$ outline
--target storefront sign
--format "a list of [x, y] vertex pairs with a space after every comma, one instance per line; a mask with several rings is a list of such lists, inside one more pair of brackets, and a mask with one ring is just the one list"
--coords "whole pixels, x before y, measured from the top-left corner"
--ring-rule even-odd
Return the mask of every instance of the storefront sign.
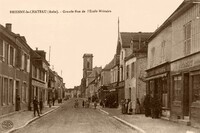
[[170, 67], [169, 69], [169, 64], [166, 64], [160, 67], [156, 68], [155, 68], [151, 70], [147, 71], [147, 73], [148, 77], [149, 77], [160, 74], [164, 73], [168, 71], [169, 71]]
[[176, 62], [172, 63], [171, 66], [171, 71], [178, 71], [190, 68], [196, 66], [200, 65], [200, 54], [196, 54], [198, 55], [191, 56], [187, 58], [185, 58]]
[[32, 84], [33, 86], [37, 86], [43, 88], [47, 88], [47, 84], [42, 83], [34, 80], [32, 80]]

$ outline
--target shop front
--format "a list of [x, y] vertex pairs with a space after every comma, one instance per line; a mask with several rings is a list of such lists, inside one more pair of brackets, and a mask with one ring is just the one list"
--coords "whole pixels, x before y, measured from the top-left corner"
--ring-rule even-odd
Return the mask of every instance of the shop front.
[[192, 55], [175, 61], [171, 63], [171, 83], [172, 81], [171, 88], [171, 92], [172, 90], [171, 97], [171, 110], [172, 116], [171, 114], [172, 119], [181, 119], [189, 121], [188, 124], [196, 125], [200, 125], [200, 116], [198, 115], [200, 112], [200, 52], [196, 54]]
[[158, 98], [159, 102], [161, 106], [161, 113], [160, 111], [161, 116], [166, 117], [170, 117], [170, 83], [170, 66], [168, 62], [163, 64], [147, 70], [147, 79], [146, 77], [147, 85], [147, 91], [146, 93], [151, 95], [154, 98], [156, 95]]
[[116, 88], [118, 96], [118, 100], [119, 106], [121, 104], [122, 100], [126, 99], [125, 98], [125, 83], [126, 82], [123, 81], [119, 82]]

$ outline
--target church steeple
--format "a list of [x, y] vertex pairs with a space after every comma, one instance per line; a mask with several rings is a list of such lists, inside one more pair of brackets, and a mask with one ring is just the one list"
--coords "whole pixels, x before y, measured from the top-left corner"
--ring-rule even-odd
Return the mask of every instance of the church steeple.
[[91, 54], [84, 54], [83, 57], [83, 78], [86, 78], [92, 70], [93, 66], [93, 55]]

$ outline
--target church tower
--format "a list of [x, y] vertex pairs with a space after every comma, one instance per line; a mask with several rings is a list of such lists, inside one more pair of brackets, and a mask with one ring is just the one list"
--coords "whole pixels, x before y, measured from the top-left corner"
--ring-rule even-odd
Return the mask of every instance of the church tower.
[[83, 78], [87, 78], [87, 76], [89, 76], [91, 74], [93, 66], [93, 55], [91, 54], [84, 54], [83, 57]]

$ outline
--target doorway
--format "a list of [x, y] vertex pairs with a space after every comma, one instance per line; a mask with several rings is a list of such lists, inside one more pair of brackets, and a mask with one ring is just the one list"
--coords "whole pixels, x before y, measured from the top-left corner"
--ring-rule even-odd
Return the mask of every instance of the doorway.
[[16, 81], [16, 88], [15, 93], [16, 91], [15, 102], [16, 100], [15, 104], [16, 102], [15, 106], [15, 110], [18, 111], [20, 110], [20, 103], [21, 99], [20, 101], [20, 97], [19, 93], [20, 95], [19, 88], [19, 81]]
[[184, 75], [183, 86], [183, 115], [185, 116], [189, 116], [189, 73], [185, 73]]

